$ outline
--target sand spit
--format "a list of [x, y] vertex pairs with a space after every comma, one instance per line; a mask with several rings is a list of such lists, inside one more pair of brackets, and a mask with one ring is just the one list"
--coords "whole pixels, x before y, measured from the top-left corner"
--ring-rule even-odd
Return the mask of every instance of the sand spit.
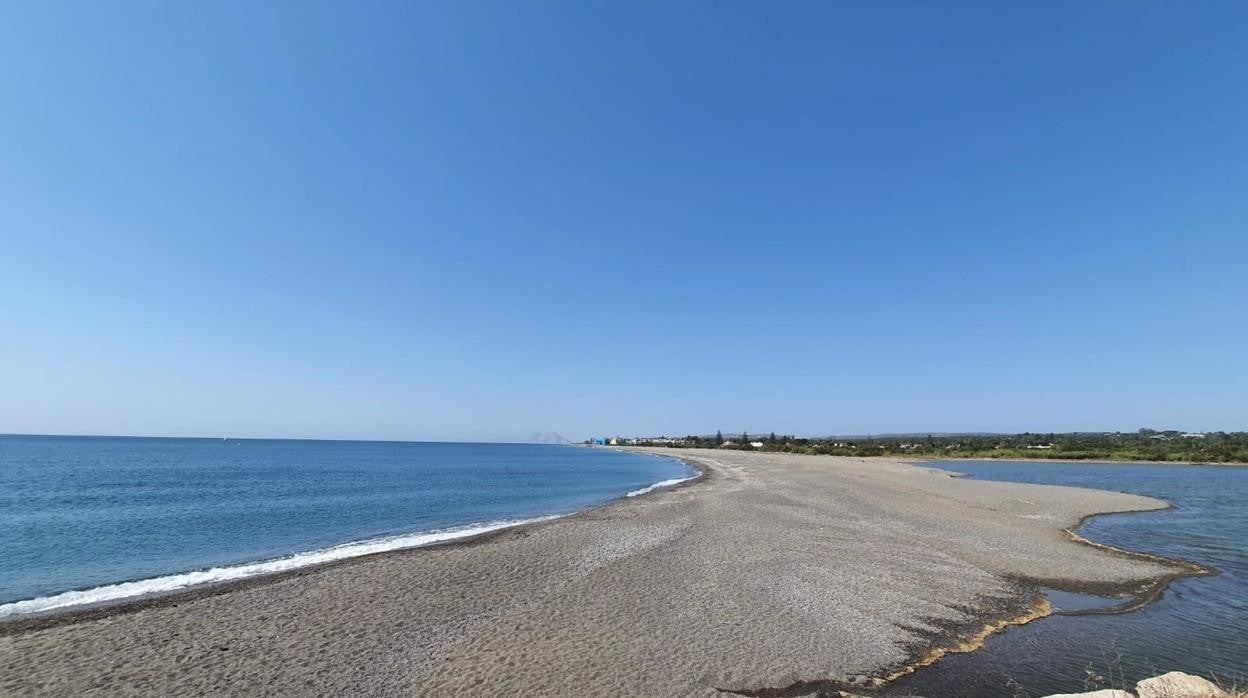
[[706, 470], [699, 480], [555, 521], [496, 532], [460, 544], [379, 554], [208, 592], [186, 594], [101, 612], [0, 626], [0, 695], [267, 693], [401, 695], [799, 695], [827, 685], [862, 686], [981, 640], [992, 628], [1037, 617], [1036, 584], [1130, 590], [1188, 571], [1164, 561], [1127, 556], [1072, 541], [1065, 531], [1095, 512], [1164, 509], [1164, 502], [1131, 495], [1062, 487], [978, 481], [896, 461], [751, 453], [659, 449], [657, 453], [682, 456]]

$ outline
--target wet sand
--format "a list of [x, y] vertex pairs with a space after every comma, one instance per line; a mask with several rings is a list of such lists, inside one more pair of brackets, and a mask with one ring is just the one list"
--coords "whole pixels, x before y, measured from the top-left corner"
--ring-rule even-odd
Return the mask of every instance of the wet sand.
[[788, 695], [897, 674], [950, 648], [969, 648], [986, 627], [1043, 615], [1034, 586], [1144, 594], [1188, 568], [1079, 543], [1065, 531], [1092, 513], [1165, 508], [1165, 502], [1138, 496], [1062, 487], [978, 481], [899, 461], [657, 448], [658, 453], [684, 457], [707, 471], [703, 479], [554, 521], [511, 529], [453, 545], [380, 554], [260, 580], [94, 612], [0, 625], [0, 695], [162, 694], [571, 695]]

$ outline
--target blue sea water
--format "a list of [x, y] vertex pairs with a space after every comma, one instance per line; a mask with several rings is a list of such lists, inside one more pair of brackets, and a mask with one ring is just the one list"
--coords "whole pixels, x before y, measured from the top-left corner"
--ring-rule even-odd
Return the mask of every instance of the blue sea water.
[[109, 600], [289, 568], [376, 551], [430, 543], [527, 520], [570, 513], [664, 482], [691, 477], [695, 471], [681, 462], [643, 454], [555, 445], [29, 436], [0, 436], [0, 617]]
[[1078, 615], [1079, 610], [1117, 605], [1113, 602], [1079, 600], [1062, 593], [1053, 594], [1054, 605], [1077, 613], [1051, 617], [992, 636], [982, 650], [949, 656], [887, 688], [885, 695], [1021, 697], [1084, 691], [1110, 687], [1131, 689], [1139, 679], [1175, 670], [1206, 676], [1227, 685], [1248, 686], [1248, 467], [1056, 462], [955, 461], [930, 463], [980, 479], [1075, 486], [1142, 494], [1170, 502], [1175, 508], [1163, 511], [1104, 515], [1090, 518], [1078, 532], [1089, 539], [1121, 548], [1188, 560], [1217, 570], [1218, 575], [1176, 579], [1159, 600], [1135, 611], [1117, 614]]

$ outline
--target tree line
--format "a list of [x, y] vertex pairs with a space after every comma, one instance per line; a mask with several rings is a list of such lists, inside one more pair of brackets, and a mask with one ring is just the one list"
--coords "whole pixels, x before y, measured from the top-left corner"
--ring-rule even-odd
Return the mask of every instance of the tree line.
[[1146, 429], [1133, 432], [1095, 432], [945, 435], [920, 435], [804, 438], [788, 435], [742, 433], [726, 436], [720, 431], [713, 436], [691, 435], [676, 439], [636, 440], [637, 445], [678, 446], [697, 448], [715, 448], [824, 455], [859, 456], [898, 456], [1017, 459], [1054, 459], [1248, 463], [1248, 432], [1211, 432], [1191, 434], [1175, 430]]

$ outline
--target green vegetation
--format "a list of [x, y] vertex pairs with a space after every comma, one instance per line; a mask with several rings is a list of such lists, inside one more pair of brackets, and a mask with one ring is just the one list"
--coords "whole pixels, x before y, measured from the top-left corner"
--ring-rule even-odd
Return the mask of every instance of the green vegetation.
[[724, 448], [819, 455], [1011, 459], [1052, 459], [1248, 463], [1248, 432], [1210, 432], [1201, 434], [1141, 429], [1136, 432], [1039, 434], [919, 435], [859, 437], [800, 438], [792, 436], [761, 435], [724, 438], [719, 432], [714, 437], [696, 436], [628, 440], [629, 444], [702, 448]]

